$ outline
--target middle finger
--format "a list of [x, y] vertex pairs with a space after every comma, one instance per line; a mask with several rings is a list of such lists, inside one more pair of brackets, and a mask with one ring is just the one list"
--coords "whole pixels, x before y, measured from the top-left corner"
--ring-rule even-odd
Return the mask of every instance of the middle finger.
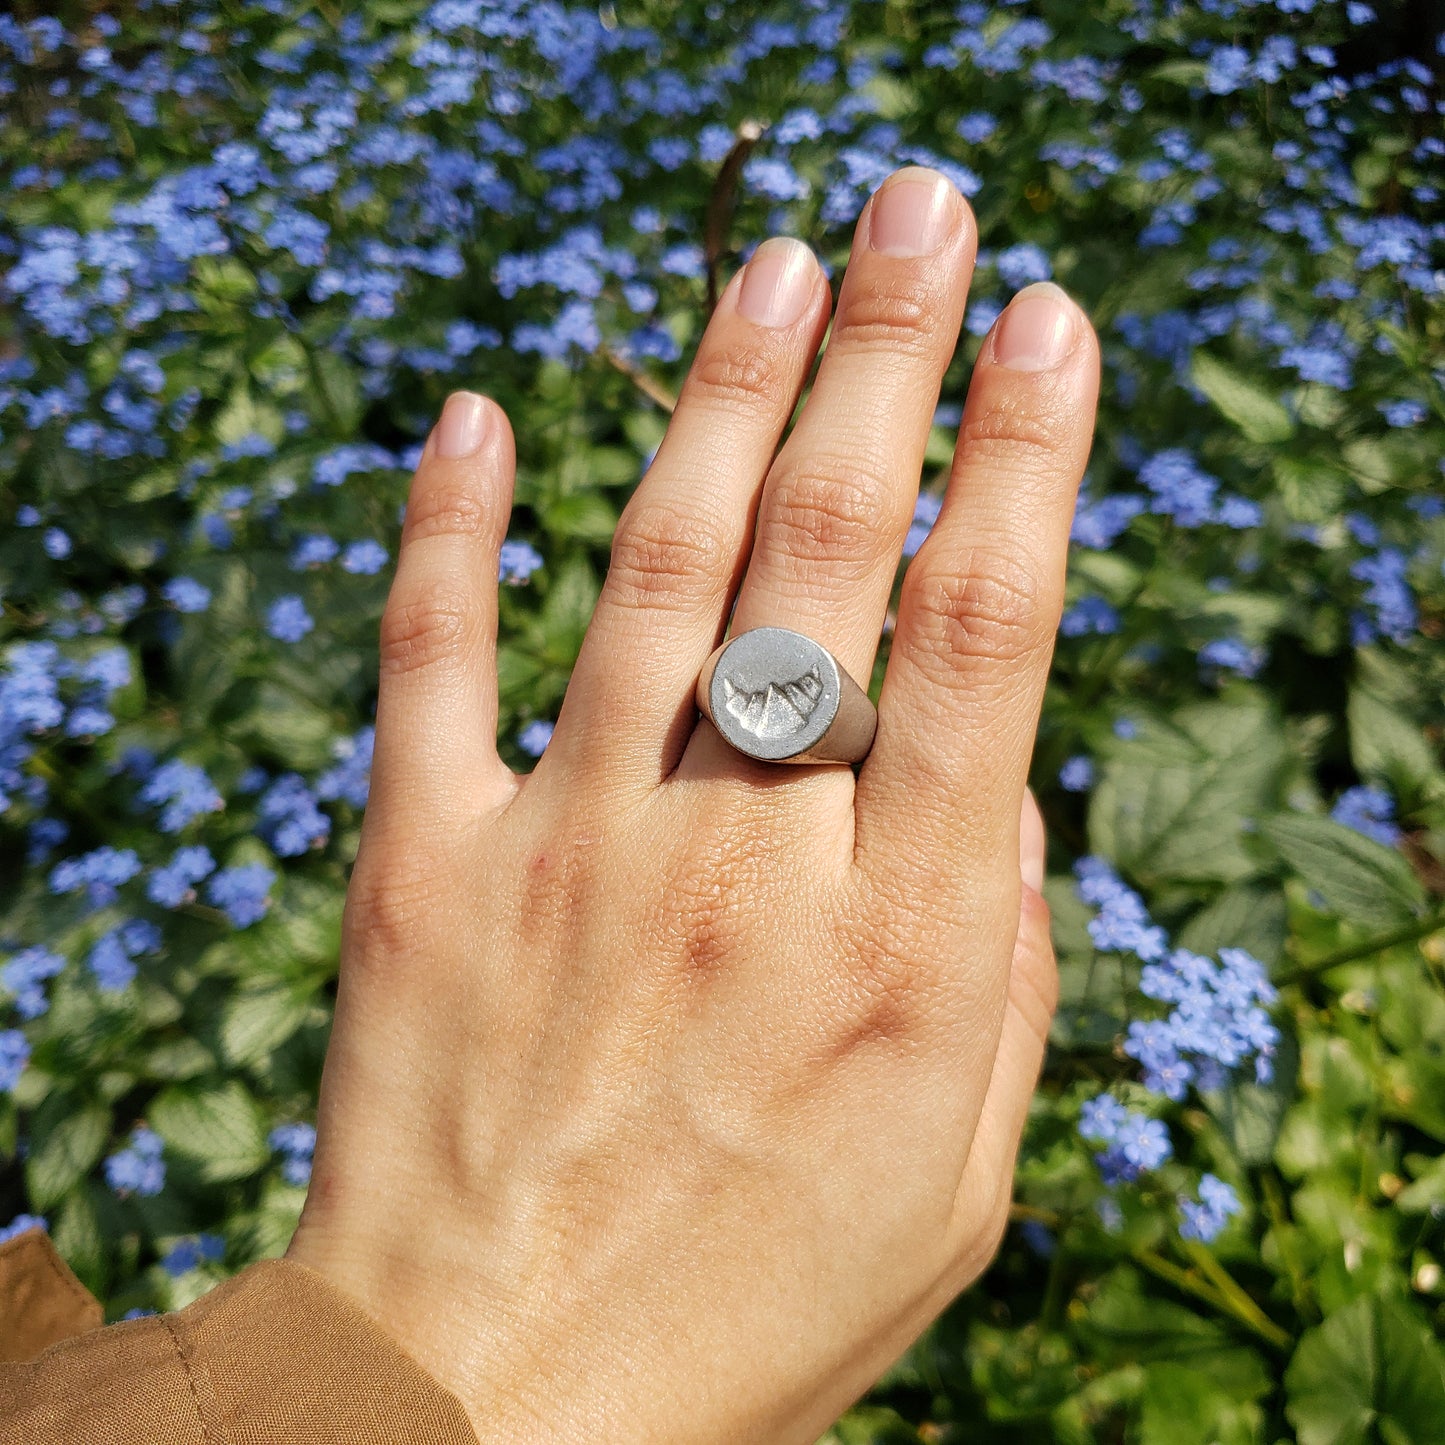
[[872, 198], [859, 221], [833, 327], [814, 389], [764, 484], [751, 560], [739, 593], [731, 632], [777, 624], [803, 632], [831, 650], [844, 668], [866, 686], [916, 496], [924, 452], [943, 376], [955, 349], [976, 248], [976, 231], [967, 201], [943, 175], [914, 166], [893, 174]]

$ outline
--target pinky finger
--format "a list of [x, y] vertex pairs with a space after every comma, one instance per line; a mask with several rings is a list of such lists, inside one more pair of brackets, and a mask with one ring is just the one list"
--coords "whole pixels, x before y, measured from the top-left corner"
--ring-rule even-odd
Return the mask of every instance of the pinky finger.
[[496, 752], [498, 700], [496, 658], [499, 553], [510, 511], [515, 465], [513, 437], [504, 412], [487, 398], [463, 392], [451, 395], [427, 443], [410, 489], [396, 573], [380, 627], [380, 676], [370, 814], [406, 813], [434, 820], [464, 820], [506, 803], [517, 783]]

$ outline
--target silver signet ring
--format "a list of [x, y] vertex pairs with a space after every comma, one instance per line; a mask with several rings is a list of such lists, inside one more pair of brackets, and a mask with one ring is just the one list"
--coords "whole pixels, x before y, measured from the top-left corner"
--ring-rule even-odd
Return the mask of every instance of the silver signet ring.
[[781, 627], [760, 627], [732, 637], [711, 655], [698, 675], [696, 705], [728, 743], [743, 754], [760, 760], [785, 763], [858, 762], [868, 754], [876, 731], [877, 711], [865, 692], [824, 647], [803, 634]]

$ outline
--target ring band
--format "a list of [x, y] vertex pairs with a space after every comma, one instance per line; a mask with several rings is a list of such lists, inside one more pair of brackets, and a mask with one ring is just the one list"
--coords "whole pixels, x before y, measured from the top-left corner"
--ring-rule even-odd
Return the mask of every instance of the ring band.
[[700, 671], [696, 691], [697, 706], [732, 747], [751, 758], [779, 763], [859, 762], [868, 754], [876, 731], [877, 711], [867, 694], [824, 647], [803, 634], [781, 627], [761, 627], [734, 636], [713, 652]]

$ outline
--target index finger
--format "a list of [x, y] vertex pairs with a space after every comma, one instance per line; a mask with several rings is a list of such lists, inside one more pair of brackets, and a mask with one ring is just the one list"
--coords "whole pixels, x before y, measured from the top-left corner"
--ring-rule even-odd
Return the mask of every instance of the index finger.
[[980, 351], [961, 425], [950, 481], [937, 524], [907, 570], [881, 699], [875, 744], [857, 780], [857, 859], [886, 886], [940, 890], [946, 899], [990, 868], [1016, 873], [1020, 807], [1063, 596], [1068, 540], [1075, 500], [1090, 447], [1099, 379], [1098, 343], [1084, 314], [1059, 288], [1045, 283], [1022, 290], [998, 320]]

